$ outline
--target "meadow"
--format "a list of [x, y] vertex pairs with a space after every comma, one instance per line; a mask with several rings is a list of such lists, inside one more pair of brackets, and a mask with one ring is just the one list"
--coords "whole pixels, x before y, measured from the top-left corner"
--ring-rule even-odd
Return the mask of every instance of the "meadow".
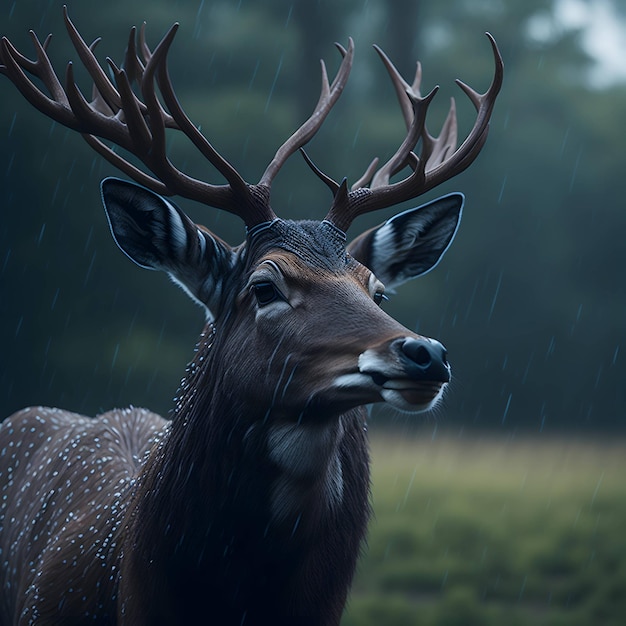
[[371, 524], [368, 545], [362, 559], [342, 626], [523, 626], [623, 626], [626, 622], [626, 439], [561, 438], [550, 436], [497, 438], [490, 436], [436, 436], [415, 434], [404, 436], [377, 434], [372, 440], [374, 517]]

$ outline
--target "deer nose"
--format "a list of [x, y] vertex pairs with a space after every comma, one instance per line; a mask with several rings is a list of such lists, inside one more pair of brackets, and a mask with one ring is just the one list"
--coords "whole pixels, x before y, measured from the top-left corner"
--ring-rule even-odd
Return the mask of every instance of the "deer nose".
[[427, 338], [416, 338], [408, 337], [401, 340], [400, 350], [408, 374], [412, 377], [418, 380], [422, 380], [442, 382], [449, 382], [450, 378], [450, 368], [447, 359], [447, 352], [445, 348], [442, 344], [435, 340]]

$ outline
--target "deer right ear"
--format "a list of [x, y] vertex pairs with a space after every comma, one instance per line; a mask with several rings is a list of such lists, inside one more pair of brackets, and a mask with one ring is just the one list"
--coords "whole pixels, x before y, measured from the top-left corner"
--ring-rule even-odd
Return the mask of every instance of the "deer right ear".
[[199, 229], [176, 205], [165, 198], [137, 184], [114, 178], [105, 178], [101, 184], [102, 199], [113, 237], [118, 246], [129, 258], [142, 267], [164, 271], [195, 300], [205, 307], [211, 316], [215, 316], [222, 291], [222, 277], [227, 275], [234, 262], [234, 252], [230, 246], [207, 231]]
[[387, 288], [392, 288], [406, 281], [424, 274], [434, 268], [448, 248], [456, 233], [461, 216], [464, 198], [461, 193], [451, 193], [419, 207], [407, 210], [393, 217], [386, 222], [362, 234], [348, 245], [347, 250], [354, 258], [368, 267]]

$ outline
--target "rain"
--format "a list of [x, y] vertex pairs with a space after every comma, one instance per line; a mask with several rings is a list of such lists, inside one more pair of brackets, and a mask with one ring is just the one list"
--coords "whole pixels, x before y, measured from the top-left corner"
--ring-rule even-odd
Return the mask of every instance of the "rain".
[[[571, 0], [543, 0], [530, 6], [486, 0], [479, 13], [457, 0], [395, 4], [380, 0], [303, 3], [271, 1], [259, 6], [243, 0], [197, 0], [154, 7], [141, 0], [126, 0], [123, 11], [69, 4], [70, 15], [89, 43], [101, 35], [96, 56], [121, 62], [129, 28], [147, 21], [147, 42], [153, 47], [175, 20], [182, 25], [170, 51], [170, 73], [183, 108], [214, 147], [252, 183], [257, 182], [279, 144], [312, 113], [319, 95], [321, 57], [332, 79], [342, 59], [333, 45], [355, 37], [355, 60], [350, 81], [324, 126], [305, 149], [318, 168], [333, 180], [355, 182], [375, 156], [385, 162], [403, 141], [407, 129], [391, 83], [371, 44], [379, 44], [410, 82], [418, 58], [423, 66], [422, 93], [441, 85], [426, 117], [429, 132], [437, 137], [453, 96], [458, 110], [460, 143], [472, 126], [475, 109], [453, 80], [459, 78], [481, 92], [487, 90], [494, 66], [484, 31], [492, 32], [504, 54], [505, 78], [482, 153], [467, 170], [420, 198], [357, 218], [348, 233], [348, 241], [399, 212], [455, 190], [466, 196], [459, 232], [434, 271], [398, 287], [383, 309], [405, 327], [443, 343], [453, 378], [436, 410], [415, 416], [376, 403], [366, 423], [371, 446], [373, 520], [342, 625], [357, 626], [389, 622], [430, 624], [531, 622], [532, 616], [563, 623], [617, 623], [626, 610], [615, 571], [626, 566], [624, 542], [614, 528], [626, 523], [624, 477], [626, 406], [624, 345], [626, 334], [625, 160], [623, 146], [626, 83], [613, 54], [596, 39], [610, 15], [612, 48], [626, 40], [626, 13], [616, 0], [588, 4]], [[131, 263], [114, 243], [99, 195], [102, 177], [125, 177], [92, 151], [80, 136], [32, 109], [4, 75], [0, 75], [0, 401], [3, 419], [27, 406], [49, 406], [92, 416], [116, 407], [143, 406], [165, 417], [172, 414], [192, 375], [205, 360], [193, 361], [205, 314], [160, 272], [149, 272]], [[0, 7], [0, 30], [29, 58], [36, 56], [27, 30], [54, 35], [48, 50], [60, 77], [69, 58], [80, 65], [62, 24], [61, 2], [25, 0]], [[283, 218], [323, 220], [333, 198], [296, 153], [279, 173], [272, 191], [272, 208]], [[270, 423], [275, 407], [299, 389], [301, 369], [283, 334], [265, 357], [264, 379], [273, 396], [264, 421]], [[229, 214], [177, 197], [172, 200], [193, 219], [235, 247], [245, 239], [245, 228]], [[190, 175], [218, 185], [225, 181], [189, 141], [168, 139], [170, 161]], [[77, 82], [86, 97], [92, 92], [86, 73], [77, 70]], [[307, 521], [297, 514], [289, 532], [297, 539]], [[325, 487], [339, 500], [337, 472]], [[305, 309], [313, 315], [325, 307], [307, 300]], [[237, 359], [253, 358], [242, 343]], [[293, 496], [290, 483], [278, 491]]]

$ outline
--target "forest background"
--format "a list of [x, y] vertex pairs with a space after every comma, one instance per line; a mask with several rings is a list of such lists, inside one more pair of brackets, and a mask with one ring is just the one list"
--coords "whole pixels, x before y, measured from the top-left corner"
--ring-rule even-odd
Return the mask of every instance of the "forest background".
[[[165, 1], [111, 0], [70, 4], [70, 14], [87, 41], [102, 36], [97, 54], [121, 61], [129, 27], [147, 20], [148, 40], [153, 46], [175, 20], [182, 24], [170, 56], [170, 69], [179, 98], [192, 119], [249, 181], [257, 180], [277, 146], [308, 116], [318, 98], [321, 57], [333, 72], [341, 60], [332, 43], [356, 39], [356, 61], [348, 88], [309, 150], [314, 161], [334, 178], [354, 180], [374, 156], [389, 157], [404, 136], [404, 127], [391, 85], [370, 44], [379, 43], [409, 80], [418, 58], [424, 66], [424, 91], [441, 84], [427, 123], [437, 133], [453, 95], [457, 100], [462, 137], [471, 127], [474, 110], [453, 81], [456, 76], [483, 92], [492, 78], [493, 62], [485, 30], [495, 35], [506, 62], [505, 79], [484, 151], [467, 171], [424, 197], [424, 201], [456, 189], [467, 195], [464, 216], [456, 240], [441, 264], [425, 277], [401, 287], [385, 307], [402, 323], [447, 345], [454, 379], [441, 410], [425, 419], [429, 428], [500, 432], [624, 432], [626, 409], [626, 244], [624, 121], [626, 113], [626, 79], [615, 77], [592, 54], [586, 20], [564, 19], [573, 13], [594, 15], [600, 5], [610, 18], [605, 24], [624, 36], [624, 4], [562, 0], [528, 0], [523, 2], [451, 0], [434, 2], [363, 0], [300, 2], [273, 0]], [[99, 180], [116, 172], [75, 135], [30, 108], [9, 81], [0, 77], [0, 408], [3, 416], [30, 404], [54, 405], [89, 414], [132, 403], [167, 414], [203, 323], [202, 312], [160, 274], [139, 269], [120, 253], [111, 239], [99, 198]], [[75, 56], [62, 25], [61, 1], [20, 0], [0, 5], [0, 31], [25, 53], [34, 56], [27, 29], [54, 36], [49, 50], [59, 72]], [[296, 155], [276, 180], [273, 206], [282, 216], [322, 218], [330, 204], [329, 192]], [[184, 210], [234, 245], [244, 239], [243, 227], [228, 215], [181, 201]], [[188, 143], [172, 139], [172, 158], [191, 172], [213, 182], [221, 182]], [[357, 220], [352, 236], [415, 202]], [[406, 424], [406, 417], [376, 412], [374, 421]], [[89, 82], [80, 74], [81, 87], [88, 93]]]

